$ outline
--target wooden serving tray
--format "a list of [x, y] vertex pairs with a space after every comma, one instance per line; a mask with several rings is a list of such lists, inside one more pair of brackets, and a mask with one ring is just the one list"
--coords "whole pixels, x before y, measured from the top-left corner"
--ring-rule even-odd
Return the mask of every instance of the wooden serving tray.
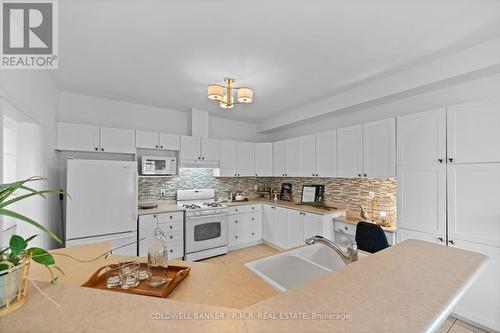
[[[107, 288], [106, 283], [108, 277], [111, 270], [118, 269], [119, 265], [117, 264], [103, 266], [99, 269], [90, 277], [88, 281], [81, 285], [83, 287], [114, 291], [135, 294], [156, 297], [164, 298], [168, 296], [182, 281], [190, 272], [191, 267], [185, 266], [181, 266], [169, 265], [167, 269], [167, 282], [161, 286], [157, 287], [152, 287], [147, 283], [147, 279], [139, 282], [141, 283], [137, 287], [128, 289], [123, 289], [119, 286], [112, 288]], [[140, 269], [147, 269], [147, 263], [140, 263]]]

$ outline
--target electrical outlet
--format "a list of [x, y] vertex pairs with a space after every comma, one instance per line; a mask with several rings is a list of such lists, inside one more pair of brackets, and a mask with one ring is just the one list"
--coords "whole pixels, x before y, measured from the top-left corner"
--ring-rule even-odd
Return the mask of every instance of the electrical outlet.
[[162, 196], [166, 196], [167, 194], [167, 189], [160, 189], [160, 195]]
[[368, 195], [369, 199], [374, 199], [375, 195], [375, 193], [373, 192], [369, 192]]

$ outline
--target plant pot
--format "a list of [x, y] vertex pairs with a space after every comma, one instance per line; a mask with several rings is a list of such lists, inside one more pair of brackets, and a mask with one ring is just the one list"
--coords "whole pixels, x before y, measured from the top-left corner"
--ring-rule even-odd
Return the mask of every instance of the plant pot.
[[25, 261], [16, 266], [12, 266], [8, 269], [0, 272], [0, 317], [1, 317], [13, 311], [26, 302], [27, 298], [27, 283], [30, 263], [30, 259]]

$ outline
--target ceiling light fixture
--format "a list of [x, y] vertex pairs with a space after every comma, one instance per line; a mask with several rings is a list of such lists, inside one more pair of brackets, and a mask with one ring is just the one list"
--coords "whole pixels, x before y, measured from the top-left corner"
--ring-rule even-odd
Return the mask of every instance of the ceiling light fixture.
[[[228, 109], [233, 108], [235, 104], [245, 103], [246, 104], [253, 102], [253, 90], [247, 87], [234, 87], [234, 79], [228, 78], [224, 78], [225, 85], [216, 84], [212, 84], [208, 85], [207, 94], [208, 98], [214, 100], [218, 101], [221, 108]], [[237, 102], [234, 101], [234, 97], [233, 95], [235, 89], [236, 91], [236, 98]]]

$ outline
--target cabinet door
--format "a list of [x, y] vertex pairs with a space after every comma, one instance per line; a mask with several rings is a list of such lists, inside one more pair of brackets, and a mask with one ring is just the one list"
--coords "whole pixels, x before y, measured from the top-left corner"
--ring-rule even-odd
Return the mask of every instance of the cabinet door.
[[65, 123], [57, 123], [57, 146], [59, 150], [84, 151], [99, 151], [99, 127], [95, 126]]
[[127, 153], [132, 154], [136, 152], [135, 143], [135, 130], [113, 128], [105, 127], [100, 127], [100, 150], [104, 152], [123, 153]]
[[286, 176], [290, 177], [294, 177], [298, 176], [299, 172], [299, 163], [298, 144], [298, 140], [297, 138], [293, 138], [286, 141], [286, 173], [285, 171]]
[[262, 236], [263, 240], [272, 244], [276, 243], [275, 242], [274, 235], [275, 237], [275, 210], [274, 206], [267, 205], [263, 205], [262, 224]]
[[224, 140], [220, 140], [220, 176], [229, 176], [227, 177], [237, 176], [237, 146], [236, 142], [232, 141]]
[[448, 235], [449, 239], [457, 240], [458, 239], [477, 242], [496, 246], [500, 246], [500, 163], [489, 163], [487, 164], [470, 164], [448, 165]]
[[153, 243], [154, 237], [154, 231], [157, 226], [157, 220], [156, 215], [152, 214], [153, 215], [143, 215], [139, 216], [139, 223], [138, 227], [139, 235], [138, 234], [139, 239], [145, 238], [139, 242], [138, 246], [139, 252], [139, 256], [147, 256], [148, 250]]
[[191, 136], [181, 136], [181, 149], [180, 156], [181, 160], [183, 160], [195, 162], [199, 162], [201, 158], [200, 149], [200, 138]]
[[219, 139], [209, 138], [201, 138], [201, 154], [202, 160], [209, 161], [219, 161]]
[[402, 116], [397, 118], [397, 157], [398, 165], [414, 165], [439, 164], [441, 159], [444, 162], [446, 158], [446, 113], [445, 109], [438, 109], [436, 110], [428, 111]]
[[272, 143], [255, 143], [255, 152], [254, 156], [255, 164], [255, 172], [256, 176], [273, 176], [273, 170], [272, 165], [273, 156]]
[[289, 247], [288, 230], [288, 209], [283, 208], [279, 207], [275, 207], [275, 240], [274, 244], [279, 247], [285, 249]]
[[309, 135], [298, 138], [298, 172], [298, 176], [303, 177], [314, 177], [316, 174], [316, 139], [315, 135]]
[[363, 173], [363, 144], [362, 125], [343, 128], [337, 130], [337, 173], [338, 177], [360, 177]]
[[447, 109], [448, 158], [452, 158], [452, 163], [469, 163], [492, 162], [500, 162], [500, 101], [483, 101], [481, 102], [470, 103], [451, 107]]
[[288, 221], [288, 247], [295, 247], [304, 244], [304, 217], [303, 212], [291, 209], [288, 209], [287, 219]]
[[171, 150], [177, 151], [180, 150], [180, 136], [178, 135], [161, 133], [159, 135], [159, 141], [160, 149]]
[[457, 315], [496, 331], [500, 331], [500, 259], [500, 247], [488, 246], [460, 240], [456, 240], [454, 246], [462, 249], [481, 253], [489, 257], [484, 269], [466, 292], [455, 308], [453, 313]]
[[[397, 243], [401, 242], [408, 239], [413, 239], [425, 241], [433, 243], [440, 245], [445, 245], [445, 234], [432, 234], [411, 230], [402, 228], [398, 228], [396, 232], [396, 237]], [[389, 242], [389, 237], [388, 240]]]
[[154, 132], [138, 131], [136, 131], [136, 148], [152, 149], [156, 149], [160, 148], [159, 143], [159, 137], [158, 133]]
[[337, 137], [337, 131], [331, 131], [329, 132], [321, 133], [316, 135], [316, 172], [319, 177], [337, 177]]
[[308, 213], [304, 213], [304, 236], [302, 240], [302, 244], [304, 244], [304, 240], [305, 238], [318, 235], [321, 236], [323, 235], [322, 224], [323, 217], [320, 215]]
[[393, 118], [363, 124], [363, 157], [364, 173], [369, 177], [377, 177], [392, 178], [396, 177], [396, 138], [395, 119]]
[[262, 219], [263, 215], [261, 211], [257, 211], [259, 212], [255, 212], [249, 213], [249, 230], [254, 234], [250, 234], [254, 240], [259, 240], [263, 238], [262, 233], [262, 226], [263, 224]]
[[239, 176], [255, 176], [254, 153], [254, 144], [246, 142], [237, 142], [237, 172]]
[[286, 161], [287, 149], [287, 145], [286, 141], [279, 141], [273, 143], [273, 176], [279, 176], [277, 177], [285, 176], [287, 170], [286, 169]]
[[407, 166], [398, 166], [397, 213], [398, 227], [434, 234], [444, 235], [446, 231], [446, 166], [438, 164], [437, 165]]

